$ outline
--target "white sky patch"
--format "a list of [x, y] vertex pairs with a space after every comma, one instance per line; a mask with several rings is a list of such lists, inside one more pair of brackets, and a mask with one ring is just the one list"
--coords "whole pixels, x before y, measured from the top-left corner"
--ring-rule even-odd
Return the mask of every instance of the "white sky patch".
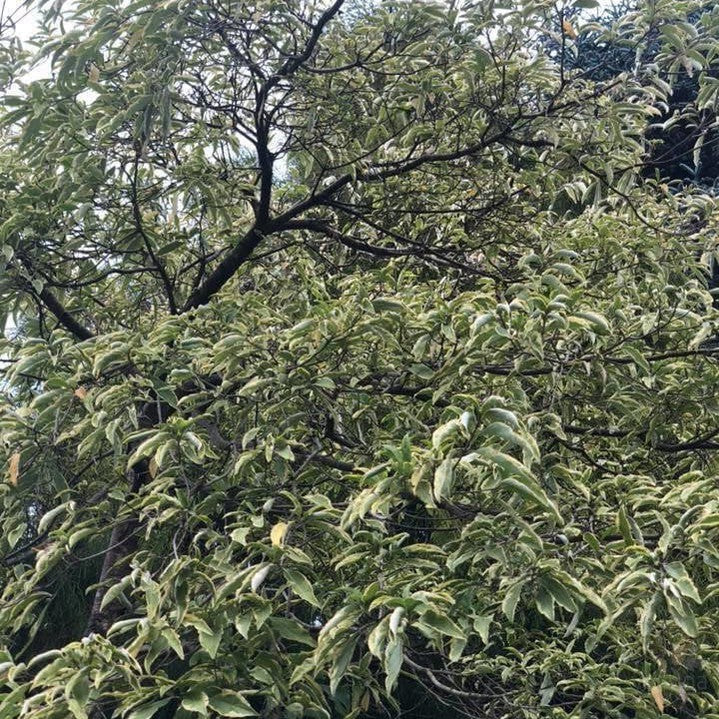
[[[37, 33], [41, 13], [37, 7], [37, 0], [0, 0], [0, 24], [3, 34], [11, 34], [18, 38], [24, 45]], [[27, 83], [38, 79], [51, 77], [51, 71], [49, 61], [45, 61], [38, 64], [22, 76], [22, 80]]]
[[[11, 33], [15, 36], [24, 44], [34, 35], [38, 27], [39, 14], [33, 0], [0, 0], [0, 28], [3, 33]], [[39, 65], [22, 78], [26, 83], [50, 75], [49, 65], [45, 63]], [[4, 336], [10, 336], [16, 327], [13, 317], [8, 316], [5, 325], [2, 329]], [[3, 354], [0, 358], [4, 358]]]
[[18, 36], [22, 41], [26, 41], [31, 36], [37, 28], [38, 12], [32, 0], [29, 2], [21, 0], [0, 0], [0, 23], [5, 32], [11, 32]]

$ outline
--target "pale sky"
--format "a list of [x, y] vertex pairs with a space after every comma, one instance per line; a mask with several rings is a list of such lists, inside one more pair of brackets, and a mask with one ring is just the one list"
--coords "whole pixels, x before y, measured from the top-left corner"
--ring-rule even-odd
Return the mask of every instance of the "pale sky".
[[[21, 40], [25, 40], [32, 35], [35, 25], [37, 14], [35, 7], [37, 0], [0, 0], [0, 26], [4, 26], [7, 19], [11, 18], [15, 24], [15, 31]], [[607, 6], [611, 5], [611, 0], [598, 0], [601, 6]]]
[[22, 40], [27, 39], [32, 33], [35, 26], [36, 18], [36, 13], [33, 0], [0, 0], [0, 23], [3, 27], [9, 19], [15, 23], [15, 31]]

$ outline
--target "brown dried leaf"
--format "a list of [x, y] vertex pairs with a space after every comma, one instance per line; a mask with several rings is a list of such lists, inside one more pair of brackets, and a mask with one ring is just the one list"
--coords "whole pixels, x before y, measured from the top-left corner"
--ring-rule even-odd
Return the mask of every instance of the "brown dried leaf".
[[16, 452], [10, 457], [9, 464], [9, 480], [12, 485], [17, 486], [18, 481], [19, 477], [20, 457], [20, 453]]
[[650, 688], [650, 692], [653, 698], [660, 713], [664, 713], [664, 709], [665, 705], [663, 694], [661, 686], [656, 685]]
[[578, 37], [577, 33], [570, 22], [565, 19], [562, 22], [562, 28], [565, 34], [572, 39], [576, 39]]

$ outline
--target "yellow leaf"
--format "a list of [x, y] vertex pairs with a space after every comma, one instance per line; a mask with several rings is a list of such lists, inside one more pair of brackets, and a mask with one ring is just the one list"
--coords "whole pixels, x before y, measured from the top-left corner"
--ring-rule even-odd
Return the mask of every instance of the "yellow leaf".
[[661, 686], [655, 685], [650, 690], [652, 696], [660, 713], [664, 713], [664, 709], [665, 705], [663, 694]]
[[150, 460], [148, 466], [149, 472], [151, 477], [153, 478], [157, 475], [158, 467], [157, 463], [153, 456]]
[[15, 452], [11, 457], [9, 461], [9, 480], [12, 485], [16, 487], [18, 480], [19, 476], [20, 454], [19, 452]]
[[74, 396], [78, 397], [80, 400], [84, 400], [87, 395], [87, 391], [85, 387], [81, 386], [79, 386], [75, 389], [74, 394]]
[[279, 522], [273, 526], [270, 533], [270, 537], [272, 545], [277, 547], [282, 546], [288, 528], [288, 524], [284, 522]]
[[578, 35], [574, 28], [568, 20], [564, 19], [562, 22], [562, 28], [565, 34], [572, 39], [576, 39]]

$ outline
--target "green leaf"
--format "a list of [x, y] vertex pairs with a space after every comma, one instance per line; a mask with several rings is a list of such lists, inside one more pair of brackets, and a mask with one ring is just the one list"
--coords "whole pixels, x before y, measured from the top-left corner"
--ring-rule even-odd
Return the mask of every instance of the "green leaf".
[[330, 693], [334, 696], [341, 680], [345, 674], [356, 648], [359, 638], [357, 637], [351, 637], [333, 648], [333, 660], [328, 674], [330, 681]]
[[555, 601], [552, 595], [544, 586], [540, 586], [535, 600], [538, 611], [541, 614], [551, 621], [554, 621], [555, 613]]
[[680, 562], [673, 562], [665, 565], [665, 569], [668, 575], [674, 579], [674, 586], [680, 591], [683, 596], [690, 598], [698, 604], [701, 604], [701, 598], [695, 585], [688, 573], [684, 565]]
[[387, 692], [391, 693], [397, 681], [403, 662], [403, 648], [402, 641], [398, 638], [394, 638], [388, 642], [385, 650], [384, 659], [384, 666], [386, 674], [385, 687]]
[[532, 476], [531, 471], [515, 458], [507, 454], [490, 447], [483, 447], [464, 459], [469, 460], [473, 455], [485, 458], [498, 467], [505, 476], [516, 476], [528, 483], [535, 481]]
[[432, 446], [435, 448], [439, 448], [445, 441], [459, 432], [461, 432], [463, 428], [461, 421], [458, 419], [454, 419], [437, 428], [432, 435]]
[[199, 688], [194, 688], [184, 693], [181, 704], [183, 708], [206, 716], [209, 700], [207, 694]]
[[244, 697], [240, 693], [229, 691], [223, 691], [209, 697], [209, 707], [223, 717], [247, 717], [258, 716], [258, 714]]
[[663, 597], [661, 591], [657, 590], [649, 601], [643, 607], [640, 619], [640, 634], [642, 638], [642, 644], [645, 652], [648, 648], [649, 640], [652, 636], [655, 620], [658, 612], [663, 602]]
[[312, 647], [316, 644], [309, 632], [296, 621], [288, 618], [272, 616], [268, 620], [269, 626], [278, 633], [280, 637]]
[[285, 568], [283, 570], [285, 577], [293, 591], [301, 598], [305, 601], [314, 606], [319, 607], [320, 605], [316, 597], [311, 584], [305, 575], [296, 570]]
[[491, 615], [484, 615], [476, 617], [473, 624], [475, 630], [479, 635], [485, 646], [489, 641], [489, 631], [494, 615], [490, 614]]
[[635, 544], [625, 507], [623, 505], [617, 513], [616, 524], [627, 546]]
[[198, 630], [198, 638], [202, 647], [213, 660], [216, 657], [223, 634], [222, 630], [220, 630], [209, 632]]
[[559, 581], [550, 575], [543, 575], [541, 581], [542, 586], [548, 591], [556, 602], [558, 604], [568, 611], [575, 612], [577, 609], [576, 603], [571, 594], [568, 587], [564, 585]]
[[513, 623], [517, 606], [526, 580], [519, 580], [512, 584], [507, 591], [501, 605], [502, 610], [510, 623]]
[[72, 503], [64, 503], [45, 513], [40, 519], [37, 526], [38, 535], [44, 533], [52, 524], [59, 515], [72, 510]]
[[420, 623], [445, 635], [460, 639], [466, 639], [466, 635], [457, 624], [444, 614], [434, 610], [430, 609], [421, 614]]
[[78, 672], [69, 680], [65, 688], [65, 696], [68, 702], [68, 707], [76, 719], [86, 719], [88, 715], [86, 710], [86, 706], [90, 695], [90, 685], [86, 672]]
[[449, 497], [451, 493], [452, 483], [454, 475], [454, 465], [456, 460], [446, 459], [440, 463], [435, 471], [434, 478], [434, 495], [437, 501], [440, 502]]
[[606, 318], [597, 313], [588, 311], [575, 312], [575, 316], [579, 317], [585, 320], [597, 331], [601, 333], [608, 333], [610, 328]]
[[550, 500], [538, 484], [532, 479], [525, 476], [518, 477], [507, 477], [502, 480], [500, 486], [532, 502], [549, 511], [556, 522], [563, 523], [561, 515], [555, 503]]
[[164, 699], [149, 703], [135, 709], [128, 715], [128, 719], [149, 719], [155, 715], [159, 709], [170, 701], [169, 697]]
[[695, 615], [690, 605], [683, 600], [670, 594], [665, 594], [666, 601], [671, 616], [674, 621], [681, 630], [690, 637], [695, 638], [698, 634], [698, 626]]

